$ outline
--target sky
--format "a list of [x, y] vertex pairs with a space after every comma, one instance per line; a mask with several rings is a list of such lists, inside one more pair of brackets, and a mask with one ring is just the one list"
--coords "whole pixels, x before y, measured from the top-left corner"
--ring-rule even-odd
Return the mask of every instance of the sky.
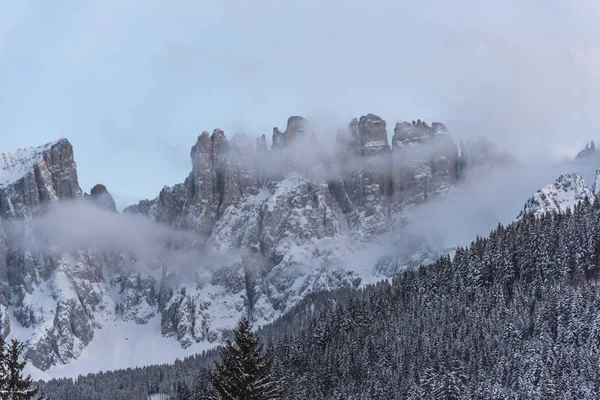
[[310, 0], [287, 1], [263, 0], [178, 1], [138, 0], [74, 1], [47, 2], [0, 0], [0, 148], [5, 150], [42, 144], [65, 136], [73, 143], [81, 186], [87, 193], [96, 182], [105, 184], [121, 207], [142, 198], [154, 198], [162, 187], [183, 181], [191, 169], [189, 151], [199, 133], [221, 127], [229, 137], [236, 133], [271, 136], [273, 126], [284, 128], [288, 115], [305, 115], [314, 125], [320, 140], [331, 150], [336, 128], [352, 119], [370, 112], [387, 119], [389, 136], [396, 121], [420, 119], [445, 122], [453, 135], [462, 138], [485, 136], [523, 160], [570, 158], [591, 139], [599, 139], [600, 55], [600, 2], [588, 0], [569, 2], [554, 0], [453, 1], [441, 0], [402, 1]]

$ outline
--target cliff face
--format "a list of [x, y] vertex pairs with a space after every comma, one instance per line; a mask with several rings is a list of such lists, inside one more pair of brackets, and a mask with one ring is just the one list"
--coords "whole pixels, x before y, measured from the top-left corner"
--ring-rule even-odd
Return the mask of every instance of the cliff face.
[[[254, 145], [244, 134], [227, 138], [223, 131], [203, 132], [191, 149], [192, 170], [183, 183], [163, 188], [155, 199], [142, 201], [124, 210], [124, 215], [117, 214], [114, 200], [104, 185], [97, 185], [84, 197], [78, 183], [72, 147], [65, 138], [41, 147], [0, 154], [0, 332], [5, 335], [11, 331], [10, 320], [19, 325], [17, 330], [29, 344], [29, 356], [36, 367], [43, 369], [75, 360], [106, 324], [129, 322], [161, 327], [155, 334], [175, 338], [184, 348], [203, 341], [214, 342], [244, 314], [259, 324], [276, 318], [309, 292], [357, 285], [393, 275], [398, 269], [372, 250], [393, 227], [395, 217], [412, 206], [450, 190], [469, 168], [497, 162], [490, 158], [487, 145], [465, 147], [460, 155], [444, 124], [420, 122], [396, 124], [390, 146], [386, 122], [374, 114], [352, 120], [337, 136], [335, 152], [330, 156], [320, 143], [307, 119], [294, 115], [288, 119], [285, 131], [273, 128], [271, 149], [264, 134]], [[157, 251], [153, 259], [135, 249], [86, 247], [58, 248], [53, 237], [41, 235], [33, 222], [59, 202], [89, 203], [107, 224], [114, 219], [137, 218], [183, 235], [157, 239], [145, 247]], [[407, 256], [412, 264], [420, 262], [424, 256], [416, 250]], [[165, 251], [177, 256], [164, 259]]]
[[72, 145], [65, 138], [36, 148], [19, 149], [15, 151], [0, 153], [0, 215], [3, 219], [28, 217], [40, 211], [44, 204], [51, 203], [66, 198], [71, 198], [81, 195], [82, 191], [78, 183], [77, 174]]
[[[124, 212], [142, 214], [153, 220], [201, 232], [204, 250], [223, 255], [241, 249], [247, 253], [219, 266], [209, 284], [221, 288], [240, 299], [233, 308], [239, 312], [248, 312], [255, 321], [270, 320], [310, 291], [355, 284], [366, 278], [346, 265], [354, 249], [389, 231], [395, 214], [413, 205], [443, 194], [459, 181], [463, 170], [488, 163], [485, 153], [473, 163], [474, 151], [487, 151], [487, 146], [470, 152], [464, 163], [445, 126], [440, 123], [427, 124], [421, 121], [396, 124], [390, 147], [385, 121], [372, 113], [350, 121], [347, 128], [338, 132], [334, 154], [330, 157], [319, 143], [308, 121], [298, 116], [289, 117], [285, 131], [273, 128], [272, 149], [268, 149], [265, 136], [260, 137], [254, 150], [245, 136], [236, 134], [229, 142], [221, 130], [202, 134], [192, 149], [192, 172], [183, 184], [164, 188], [156, 199], [127, 208]], [[158, 296], [164, 300], [158, 305], [163, 319], [162, 334], [175, 336], [185, 345], [219, 336], [212, 328], [213, 308], [218, 301], [206, 301], [202, 289], [173, 290], [170, 285], [162, 285]], [[373, 271], [395, 273], [396, 269], [386, 269], [378, 265]], [[418, 264], [418, 257], [411, 253], [411, 261]]]
[[94, 328], [99, 322], [93, 315], [107, 307], [108, 296], [102, 275], [102, 265], [92, 252], [81, 250], [68, 253], [52, 252], [28, 223], [31, 219], [42, 214], [58, 202], [78, 198], [82, 193], [78, 181], [72, 146], [65, 138], [42, 146], [0, 153], [0, 217], [3, 229], [3, 242], [0, 246], [0, 279], [2, 287], [0, 302], [1, 334], [8, 335], [11, 329], [8, 312], [9, 308], [16, 321], [27, 331], [32, 331], [32, 337], [25, 338], [30, 344], [28, 355], [34, 364], [42, 368], [77, 357], [92, 338]]

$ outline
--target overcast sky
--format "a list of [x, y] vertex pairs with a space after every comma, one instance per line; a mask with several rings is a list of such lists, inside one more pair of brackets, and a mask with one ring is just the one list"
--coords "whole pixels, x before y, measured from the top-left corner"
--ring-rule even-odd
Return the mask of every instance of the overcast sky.
[[104, 183], [121, 203], [156, 196], [163, 185], [181, 182], [190, 171], [189, 150], [202, 130], [224, 129], [227, 135], [240, 132], [255, 136], [264, 133], [270, 138], [273, 125], [284, 129], [288, 115], [307, 115], [316, 125], [323, 142], [331, 148], [336, 126], [370, 111], [386, 118], [390, 135], [395, 121], [419, 119], [444, 121], [456, 137], [488, 136], [521, 158], [536, 159], [570, 157], [590, 139], [600, 139], [598, 116], [600, 108], [600, 3], [594, 0], [563, 1], [555, 0], [421, 0], [417, 1], [291, 0], [160, 1], [156, 0], [52, 1], [0, 0], [0, 150], [37, 145], [66, 136], [74, 145], [81, 186], [86, 192], [96, 183]]

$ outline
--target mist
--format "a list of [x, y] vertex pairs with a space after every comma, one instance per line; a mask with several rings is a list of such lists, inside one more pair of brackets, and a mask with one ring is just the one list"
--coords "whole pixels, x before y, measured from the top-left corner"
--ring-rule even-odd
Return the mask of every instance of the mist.
[[[322, 149], [333, 155], [337, 130], [345, 128], [351, 119], [372, 112], [386, 120], [389, 140], [396, 122], [417, 120], [444, 122], [455, 141], [485, 137], [519, 159], [519, 166], [466, 180], [447, 196], [410, 209], [413, 231], [439, 235], [450, 246], [485, 234], [499, 222], [511, 222], [532, 192], [554, 181], [562, 173], [581, 172], [589, 183], [594, 166], [570, 161], [589, 139], [597, 139], [600, 128], [596, 113], [600, 106], [600, 42], [599, 7], [595, 1], [584, 0], [572, 4], [553, 0], [487, 2], [430, 0], [417, 2], [335, 0], [324, 2], [225, 1], [213, 3], [186, 1], [168, 5], [157, 1], [83, 2], [70, 10], [49, 5], [11, 6], [0, 17], [0, 73], [7, 78], [6, 91], [14, 94], [0, 111], [0, 130], [11, 134], [1, 136], [0, 149], [40, 144], [65, 135], [73, 143], [82, 188], [102, 182], [109, 188], [120, 209], [143, 198], [154, 198], [163, 186], [182, 182], [192, 168], [188, 151], [200, 131], [222, 128], [229, 139], [239, 132], [255, 138], [265, 134], [270, 142], [273, 125], [283, 129], [289, 115], [303, 115], [311, 122], [319, 147], [311, 143], [284, 151], [267, 166], [284, 168], [291, 153], [301, 152], [300, 166], [317, 178], [327, 180], [340, 171], [311, 168], [322, 159]], [[154, 243], [162, 241], [203, 242], [191, 233], [182, 233], [133, 216], [108, 214], [81, 204], [57, 205], [49, 215], [33, 219], [32, 227], [64, 248], [86, 247], [130, 249], [150, 259], [165, 257]], [[56, 17], [55, 24], [48, 24], [48, 14]], [[357, 161], [348, 164], [358, 169], [364, 165]]]
[[406, 222], [399, 232], [401, 240], [404, 231], [425, 238], [437, 238], [439, 246], [447, 251], [459, 246], [466, 246], [478, 236], [485, 237], [500, 223], [506, 225], [517, 220], [518, 215], [522, 211], [527, 200], [535, 191], [553, 183], [561, 174], [576, 173], [582, 176], [590, 189], [594, 183], [596, 170], [600, 167], [600, 160], [597, 156], [584, 159], [542, 163], [538, 162], [521, 163], [502, 168], [475, 170], [447, 194], [406, 210]]

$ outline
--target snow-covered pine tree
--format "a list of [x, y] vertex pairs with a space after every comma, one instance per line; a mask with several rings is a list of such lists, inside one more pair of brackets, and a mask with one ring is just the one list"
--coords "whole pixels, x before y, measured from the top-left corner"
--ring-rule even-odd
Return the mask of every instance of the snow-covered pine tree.
[[271, 359], [269, 354], [265, 354], [257, 336], [252, 331], [251, 326], [247, 318], [243, 318], [239, 323], [234, 334], [235, 339], [233, 345], [229, 340], [221, 352], [221, 362], [216, 364], [216, 370], [212, 375], [212, 383], [220, 399], [225, 400], [275, 400], [282, 399], [283, 388], [280, 380], [273, 376], [271, 369]]
[[31, 376], [23, 377], [23, 371], [27, 362], [21, 358], [24, 348], [24, 344], [15, 339], [7, 346], [3, 339], [0, 343], [0, 354], [2, 354], [2, 368], [0, 374], [3, 374], [3, 379], [1, 382], [0, 399], [5, 400], [29, 400], [34, 398], [38, 393], [39, 387], [33, 385]]
[[6, 390], [6, 387], [8, 379], [8, 375], [6, 365], [7, 361], [7, 357], [6, 344], [5, 340], [0, 334], [0, 399], [2, 399], [2, 391]]
[[191, 400], [216, 400], [219, 398], [217, 394], [212, 385], [212, 374], [211, 370], [207, 368], [203, 368], [198, 375], [194, 381], [192, 388], [192, 393]]
[[175, 391], [175, 396], [173, 400], [192, 400], [192, 394], [185, 382], [178, 382], [175, 384], [174, 393]]

